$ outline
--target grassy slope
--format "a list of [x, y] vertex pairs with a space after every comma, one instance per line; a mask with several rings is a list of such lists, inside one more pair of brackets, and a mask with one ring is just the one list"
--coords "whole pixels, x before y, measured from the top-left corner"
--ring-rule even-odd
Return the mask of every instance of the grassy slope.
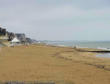
[[[92, 62], [90, 61], [93, 64], [102, 60], [104, 61], [102, 62], [106, 62], [106, 59], [99, 59], [94, 57], [95, 54], [91, 53], [89, 53], [83, 52], [85, 53], [78, 52], [73, 49], [69, 48], [65, 48], [53, 47], [36, 45], [38, 46], [33, 45], [31, 46], [22, 46], [11, 48], [3, 48], [0, 53], [0, 80], [23, 80], [27, 81], [38, 80], [52, 80], [60, 82], [59, 84], [110, 84], [110, 71], [99, 68], [98, 68], [95, 66], [90, 65], [89, 60], [89, 57]], [[91, 56], [92, 54], [93, 56], [93, 57]], [[89, 65], [87, 64], [88, 62], [89, 64]], [[68, 83], [63, 83], [66, 82]]]

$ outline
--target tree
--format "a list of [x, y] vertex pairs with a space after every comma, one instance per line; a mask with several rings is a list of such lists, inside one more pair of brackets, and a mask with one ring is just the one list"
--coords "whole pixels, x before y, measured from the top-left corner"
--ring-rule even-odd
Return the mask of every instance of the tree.
[[0, 35], [2, 35], [2, 28], [0, 26]]
[[8, 32], [8, 41], [10, 41], [15, 37], [14, 33], [10, 32]]
[[2, 35], [5, 36], [6, 34], [6, 29], [2, 29]]

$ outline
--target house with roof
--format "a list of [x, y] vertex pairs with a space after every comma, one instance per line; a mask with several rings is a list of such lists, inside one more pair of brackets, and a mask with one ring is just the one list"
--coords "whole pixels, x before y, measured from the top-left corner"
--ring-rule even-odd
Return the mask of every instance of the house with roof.
[[12, 38], [14, 39], [11, 41], [11, 46], [19, 45], [20, 44], [20, 40], [15, 37], [16, 38]]
[[24, 33], [16, 33], [15, 36], [20, 42], [21, 44], [25, 44], [26, 42], [26, 37]]

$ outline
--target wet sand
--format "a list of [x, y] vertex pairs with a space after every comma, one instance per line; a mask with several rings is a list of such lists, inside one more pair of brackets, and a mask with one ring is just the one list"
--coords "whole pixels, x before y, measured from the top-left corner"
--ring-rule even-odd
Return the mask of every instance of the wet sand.
[[22, 81], [37, 81], [35, 80], [42, 81], [49, 81], [51, 80], [56, 82], [56, 84], [110, 84], [110, 59], [104, 58], [98, 58], [94, 55], [96, 55], [96, 53], [90, 52], [81, 52], [76, 50], [72, 48], [66, 47], [60, 47], [41, 45], [32, 45], [28, 46], [20, 46], [12, 48], [12, 47], [3, 47], [0, 53], [0, 80], [3, 81], [15, 80]]

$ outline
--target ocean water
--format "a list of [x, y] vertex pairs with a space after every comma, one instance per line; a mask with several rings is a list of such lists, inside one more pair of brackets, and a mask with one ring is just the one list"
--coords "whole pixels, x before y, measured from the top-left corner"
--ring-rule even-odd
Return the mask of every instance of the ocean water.
[[[101, 41], [93, 42], [87, 41], [83, 42], [79, 41], [46, 41], [45, 43], [50, 45], [61, 46], [68, 46], [72, 47], [76, 46], [82, 48], [93, 48], [97, 49], [110, 50], [110, 41]], [[104, 53], [106, 54], [103, 53], [99, 53], [101, 54], [97, 54], [96, 57], [100, 57], [103, 58], [101, 57], [106, 58], [110, 58], [110, 53]]]
[[110, 49], [110, 41], [99, 41], [95, 42], [85, 41], [86, 42], [82, 41], [84, 42], [78, 41], [46, 41], [47, 44], [59, 46], [69, 46], [74, 47], [74, 46], [86, 48], [92, 48], [105, 49]]

